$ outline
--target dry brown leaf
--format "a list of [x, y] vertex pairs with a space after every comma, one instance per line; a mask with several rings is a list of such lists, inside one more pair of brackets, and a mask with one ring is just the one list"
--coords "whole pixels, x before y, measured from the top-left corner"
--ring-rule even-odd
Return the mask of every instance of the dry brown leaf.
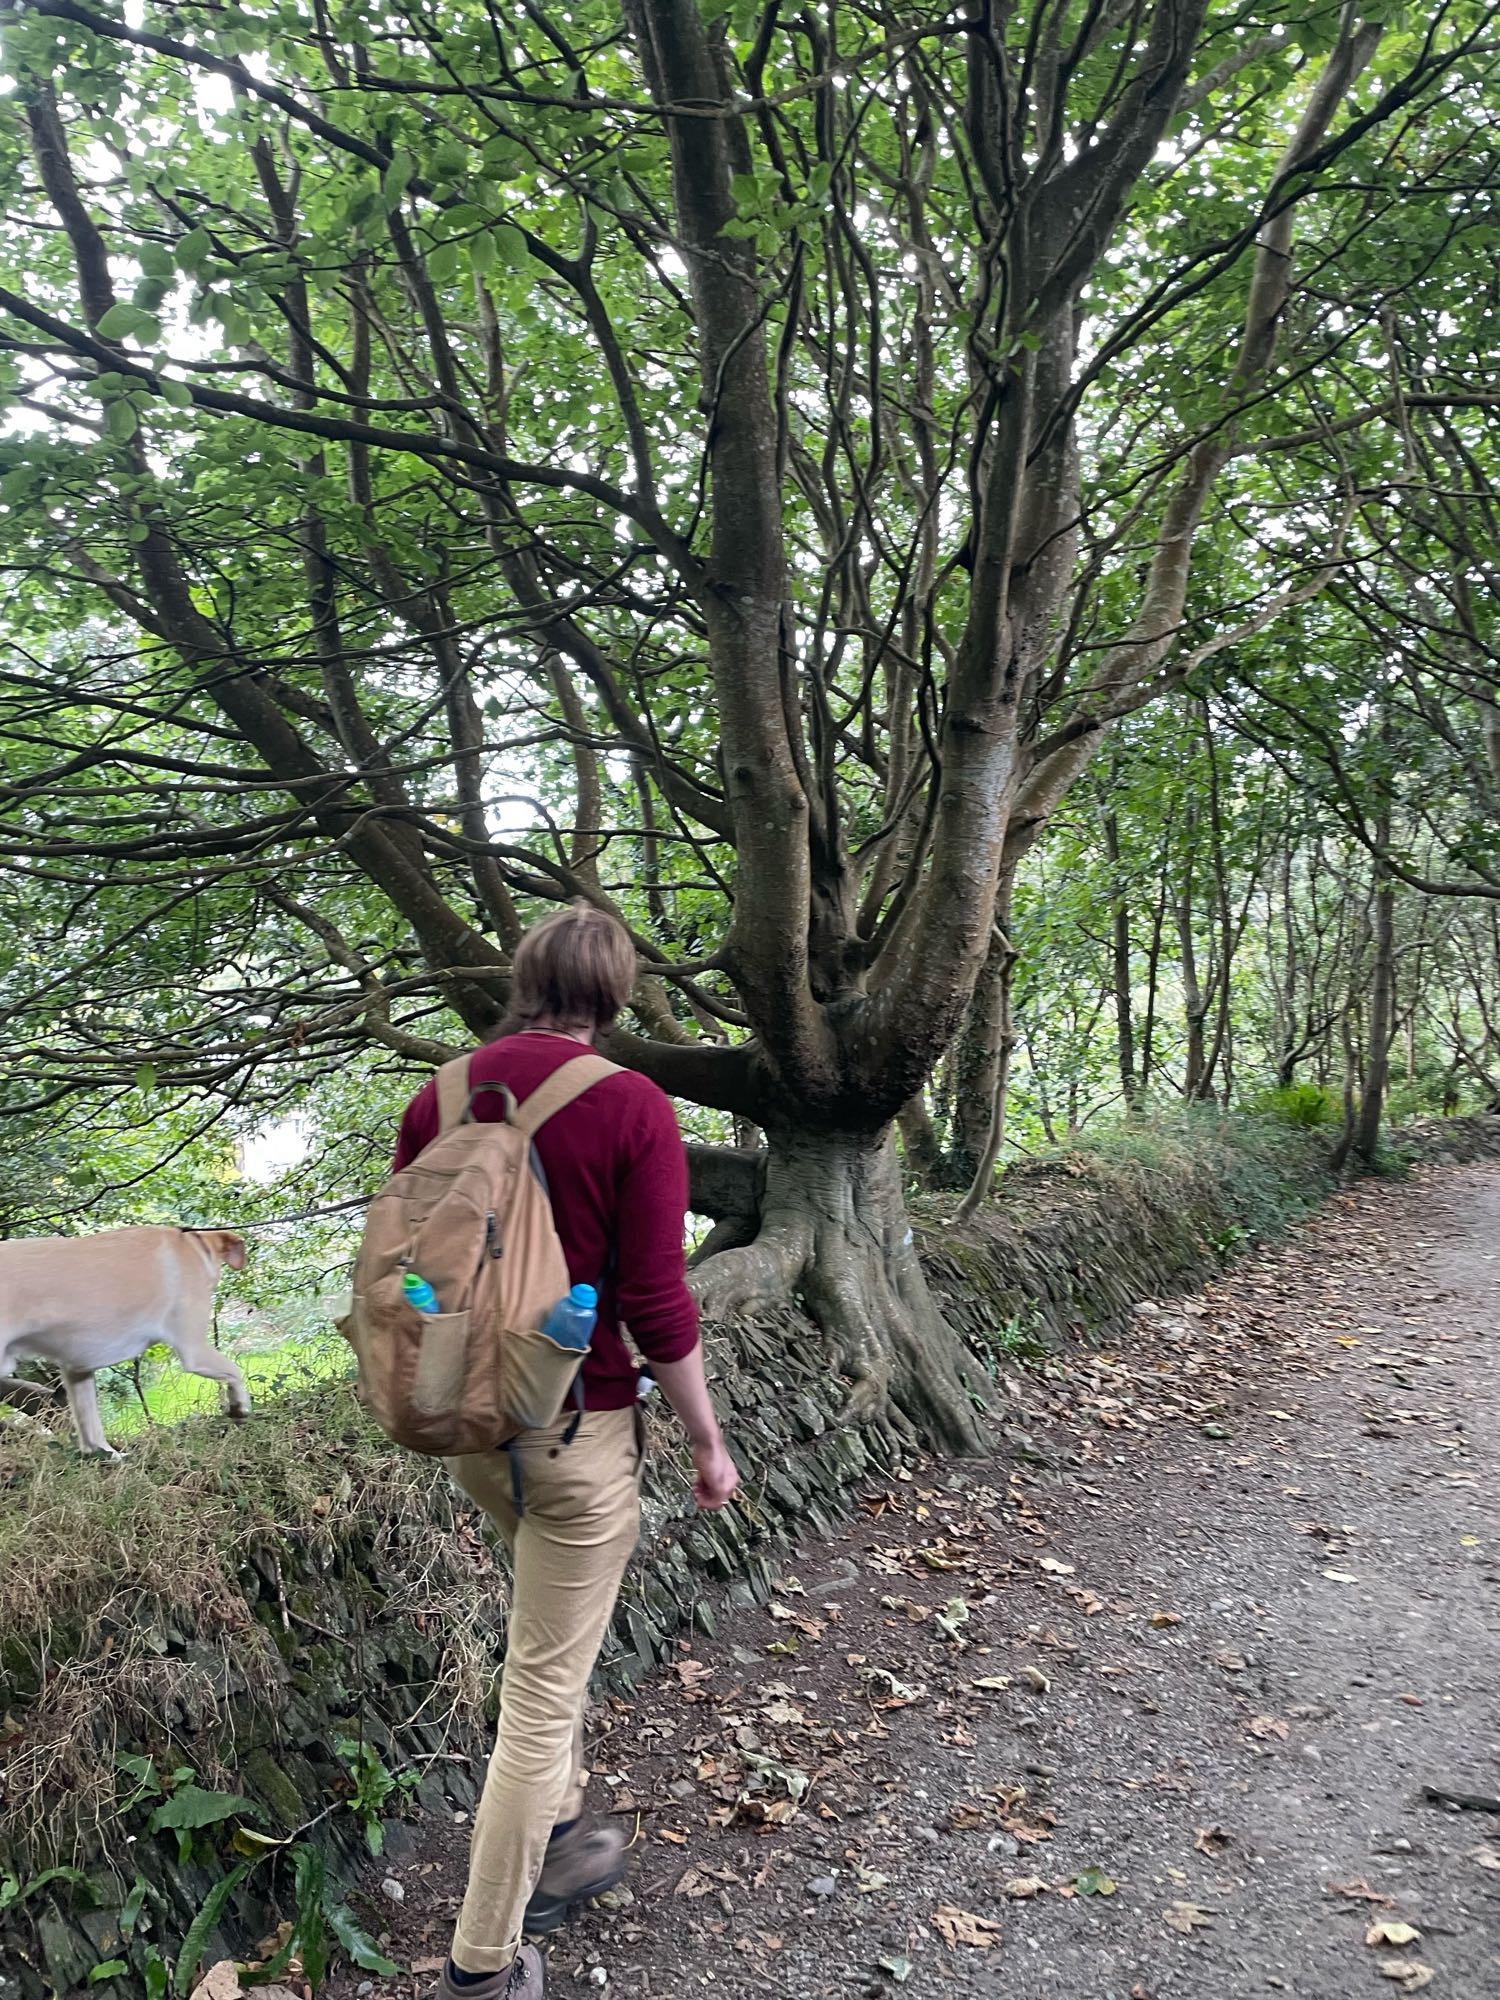
[[1229, 1672], [1244, 1672], [1248, 1663], [1243, 1655], [1232, 1651], [1221, 1651], [1215, 1654], [1215, 1664]]
[[974, 1689], [985, 1691], [1003, 1691], [1011, 1686], [1011, 1677], [1005, 1673], [972, 1680], [970, 1684]]
[[949, 1946], [965, 1945], [971, 1948], [989, 1950], [1000, 1942], [1001, 1930], [998, 1923], [950, 1905], [944, 1905], [935, 1910], [932, 1921]]
[[1345, 1898], [1390, 1906], [1394, 1905], [1394, 1898], [1375, 1889], [1362, 1877], [1345, 1882], [1331, 1882], [1326, 1885], [1327, 1893]]
[[1188, 1901], [1179, 1900], [1173, 1902], [1163, 1914], [1163, 1920], [1173, 1929], [1190, 1936], [1198, 1929], [1212, 1927], [1214, 1913]]
[[1380, 1960], [1378, 1968], [1382, 1976], [1395, 1982], [1405, 1991], [1414, 1992], [1431, 1984], [1435, 1975], [1431, 1968], [1419, 1962], [1403, 1959], [1391, 1958]]
[[689, 1837], [686, 1832], [668, 1828], [658, 1829], [658, 1839], [676, 1845], [683, 1845], [687, 1843]]
[[1035, 1666], [1029, 1665], [1020, 1668], [1020, 1678], [1037, 1693], [1049, 1692], [1051, 1684], [1049, 1678]]
[[1232, 1836], [1221, 1826], [1216, 1825], [1195, 1828], [1195, 1848], [1202, 1853], [1212, 1856], [1217, 1855], [1230, 1844]]
[[1403, 1920], [1395, 1919], [1383, 1919], [1374, 1923], [1366, 1930], [1365, 1943], [1372, 1948], [1401, 1947], [1417, 1941], [1422, 1936], [1418, 1928]]
[[1178, 1625], [1182, 1622], [1181, 1614], [1172, 1611], [1162, 1610], [1152, 1611], [1149, 1622], [1152, 1628], [1160, 1629]]
[[1262, 1740], [1272, 1737], [1285, 1741], [1289, 1734], [1288, 1724], [1280, 1718], [1269, 1714], [1262, 1714], [1250, 1718], [1246, 1725], [1247, 1731], [1254, 1736]]
[[1075, 1566], [1049, 1556], [1038, 1559], [1038, 1568], [1049, 1574], [1059, 1576], [1070, 1576], [1075, 1574]]
[[234, 1960], [226, 1959], [215, 1963], [192, 1990], [191, 2000], [240, 2000], [243, 1992], [237, 1965]]
[[446, 1954], [412, 1960], [410, 1970], [414, 1975], [423, 1976], [441, 1972], [446, 1962]]
[[1024, 1900], [1032, 1898], [1046, 1890], [1048, 1885], [1044, 1879], [1034, 1875], [1013, 1878], [1006, 1882], [1004, 1892], [1007, 1897], [1018, 1900]]

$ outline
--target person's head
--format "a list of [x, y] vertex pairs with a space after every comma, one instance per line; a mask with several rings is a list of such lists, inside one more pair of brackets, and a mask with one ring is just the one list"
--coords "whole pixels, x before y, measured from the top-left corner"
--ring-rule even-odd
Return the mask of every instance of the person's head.
[[635, 951], [623, 926], [607, 913], [580, 901], [529, 928], [520, 941], [513, 957], [511, 1004], [501, 1033], [540, 1028], [575, 1034], [609, 1029], [629, 998], [636, 976]]

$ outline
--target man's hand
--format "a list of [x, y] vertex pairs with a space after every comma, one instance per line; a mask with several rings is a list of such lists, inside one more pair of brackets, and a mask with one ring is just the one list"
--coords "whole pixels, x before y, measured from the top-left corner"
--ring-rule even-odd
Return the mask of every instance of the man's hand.
[[720, 1435], [707, 1442], [693, 1445], [692, 1454], [697, 1476], [694, 1488], [695, 1499], [699, 1509], [716, 1512], [727, 1504], [740, 1483], [738, 1470]]

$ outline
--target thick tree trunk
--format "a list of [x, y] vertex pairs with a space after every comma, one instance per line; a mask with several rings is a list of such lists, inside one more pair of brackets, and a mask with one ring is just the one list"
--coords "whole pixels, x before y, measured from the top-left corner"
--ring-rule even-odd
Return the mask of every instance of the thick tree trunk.
[[890, 1131], [874, 1137], [773, 1129], [769, 1132], [759, 1230], [753, 1242], [709, 1258], [694, 1272], [693, 1283], [706, 1317], [727, 1318], [783, 1305], [795, 1297], [823, 1332], [852, 1386], [847, 1415], [851, 1423], [893, 1418], [900, 1428], [944, 1449], [978, 1451], [982, 1437], [976, 1413], [985, 1400], [983, 1377], [936, 1308], [919, 1260], [903, 1199], [899, 1164]]

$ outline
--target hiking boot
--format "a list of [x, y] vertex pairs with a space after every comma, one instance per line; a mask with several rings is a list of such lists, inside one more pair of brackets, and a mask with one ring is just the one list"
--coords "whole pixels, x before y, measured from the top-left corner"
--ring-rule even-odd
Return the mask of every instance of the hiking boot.
[[606, 1893], [620, 1882], [626, 1870], [626, 1842], [617, 1826], [581, 1821], [551, 1841], [536, 1889], [528, 1905], [523, 1929], [531, 1935], [547, 1935], [565, 1923], [572, 1908]]
[[540, 2000], [544, 1990], [544, 1962], [540, 1953], [532, 1946], [523, 1943], [516, 1958], [509, 1967], [471, 1983], [459, 1984], [451, 1978], [451, 1959], [445, 1963], [436, 1991], [435, 2000]]

